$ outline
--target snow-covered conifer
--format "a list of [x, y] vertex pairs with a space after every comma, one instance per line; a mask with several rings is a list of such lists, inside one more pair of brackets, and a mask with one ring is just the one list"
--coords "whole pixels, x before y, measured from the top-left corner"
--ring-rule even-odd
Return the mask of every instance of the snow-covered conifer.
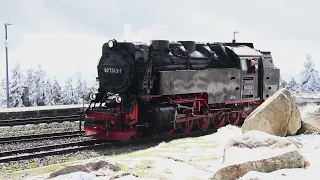
[[92, 81], [90, 86], [89, 86], [85, 96], [85, 99], [88, 103], [89, 99], [89, 95], [91, 92], [95, 92], [98, 91], [99, 85], [99, 80], [98, 82], [95, 78], [94, 81]]
[[55, 104], [52, 91], [53, 85], [50, 78], [46, 78], [45, 86], [44, 91], [44, 103], [47, 107], [47, 105], [50, 106]]
[[45, 105], [44, 101], [45, 97], [44, 91], [45, 93], [46, 83], [46, 74], [42, 68], [42, 66], [40, 65], [38, 65], [38, 69], [35, 72], [35, 82], [37, 90], [37, 105], [39, 106], [43, 106]]
[[26, 87], [26, 92], [25, 90], [26, 97], [24, 101], [25, 106], [37, 106], [37, 102], [38, 92], [36, 84], [36, 78], [34, 68], [33, 70], [32, 68], [27, 70], [25, 83]]
[[75, 96], [75, 103], [79, 104], [83, 103], [83, 96], [84, 96], [88, 93], [88, 89], [86, 81], [82, 79], [81, 73], [79, 72], [78, 71], [76, 75], [77, 83], [76, 81]]
[[55, 105], [60, 104], [60, 102], [62, 97], [61, 93], [62, 95], [61, 87], [56, 78], [54, 77], [53, 81], [52, 94], [54, 102]]
[[287, 89], [293, 93], [295, 93], [297, 89], [299, 84], [297, 83], [293, 77], [292, 77], [286, 86]]
[[24, 77], [22, 72], [20, 68], [20, 64], [17, 64], [14, 69], [13, 69], [10, 77], [9, 78], [9, 107], [24, 107], [23, 101], [22, 98], [24, 91], [25, 86], [24, 83]]
[[0, 108], [2, 107], [6, 107], [6, 90], [5, 79], [3, 79], [0, 84]]
[[311, 58], [312, 57], [308, 54], [306, 57], [306, 61], [304, 63], [304, 69], [301, 73], [301, 82], [299, 88], [296, 89], [297, 92], [304, 93], [315, 93], [320, 91], [320, 77], [319, 72], [315, 69], [315, 65]]
[[[95, 77], [91, 84], [88, 90], [89, 94], [91, 92], [97, 91], [99, 87], [99, 81], [95, 80], [97, 79]], [[93, 76], [96, 77], [96, 76], [97, 75]]]
[[71, 104], [75, 104], [74, 97], [74, 91], [72, 85], [72, 79], [73, 78], [69, 77], [66, 82], [64, 87], [62, 91], [62, 101], [61, 99], [62, 104], [68, 105]]
[[281, 88], [285, 88], [287, 86], [287, 82], [283, 79], [282, 78], [281, 76], [280, 79], [280, 85], [279, 83], [280, 87]]

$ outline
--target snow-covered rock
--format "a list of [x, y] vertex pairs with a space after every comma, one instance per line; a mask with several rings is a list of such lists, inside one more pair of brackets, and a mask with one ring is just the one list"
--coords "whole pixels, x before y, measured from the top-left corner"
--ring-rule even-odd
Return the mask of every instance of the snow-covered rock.
[[[303, 145], [297, 141], [288, 139], [284, 137], [280, 137], [276, 136], [260, 131], [252, 130], [240, 136], [233, 138], [226, 143], [224, 148], [223, 161], [225, 165], [237, 163], [243, 163], [247, 161], [259, 159], [259, 158], [272, 157], [282, 152], [286, 152], [294, 150], [298, 150]], [[250, 157], [246, 156], [238, 156], [243, 153], [250, 154]]]
[[309, 112], [305, 113], [302, 120], [302, 125], [298, 132], [298, 134], [302, 134], [300, 133], [307, 134], [312, 134], [314, 133], [319, 134], [320, 132], [320, 107], [316, 106], [313, 106], [313, 109]]
[[79, 171], [93, 174], [97, 176], [107, 176], [115, 172], [117, 172], [121, 170], [120, 166], [116, 163], [114, 163], [102, 160], [98, 160], [100, 161], [93, 161], [83, 164], [84, 163], [68, 166], [66, 167], [54, 172], [50, 174], [49, 178], [59, 177], [59, 176], [72, 173], [79, 172]]
[[[257, 131], [253, 130], [246, 133], [239, 137], [232, 139], [226, 143], [225, 147], [224, 156], [224, 163], [221, 168], [215, 174], [212, 179], [217, 180], [229, 180], [236, 179], [243, 176], [250, 171], [271, 172], [279, 169], [292, 168], [304, 168], [309, 166], [309, 161], [299, 152], [299, 148], [303, 145], [297, 141], [293, 140], [289, 140], [284, 137], [279, 137], [268, 134], [261, 131]], [[246, 156], [245, 154], [250, 154], [250, 156]]]
[[294, 102], [291, 93], [287, 89], [283, 88], [275, 93], [251, 113], [245, 120], [242, 126], [242, 131], [243, 133], [247, 132], [251, 130], [259, 130], [271, 134], [279, 136], [284, 136], [293, 135], [300, 129], [301, 125], [301, 116], [297, 106]]
[[244, 163], [230, 165], [226, 167], [220, 169], [211, 179], [212, 180], [232, 180], [237, 179], [243, 176], [250, 171], [269, 172], [271, 172], [279, 169], [294, 168], [305, 168], [309, 166], [309, 162], [297, 151], [291, 151], [285, 153], [279, 154], [272, 157], [267, 158], [263, 158], [252, 161], [248, 161]]
[[253, 171], [248, 172], [247, 174], [237, 180], [299, 180], [304, 179], [317, 180], [319, 179], [318, 174], [319, 174], [320, 160], [319, 162], [320, 156], [320, 135], [310, 134], [306, 135], [302, 134], [295, 136], [287, 137], [287, 139], [292, 140], [298, 141], [303, 144], [303, 146], [300, 150], [301, 154], [302, 154], [309, 160], [310, 164], [310, 165], [307, 169], [300, 168], [282, 169], [267, 173], [263, 172]]

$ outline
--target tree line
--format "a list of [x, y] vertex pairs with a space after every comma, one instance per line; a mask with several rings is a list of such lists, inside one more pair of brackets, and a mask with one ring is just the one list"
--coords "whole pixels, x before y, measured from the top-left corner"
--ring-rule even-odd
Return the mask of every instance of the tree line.
[[[84, 99], [85, 103], [88, 103], [88, 93], [98, 88], [96, 83], [90, 86], [88, 84], [82, 77], [81, 73], [77, 72], [74, 77], [68, 77], [66, 82], [62, 86], [55, 77], [52, 78], [47, 75], [40, 64], [36, 69], [28, 69], [25, 71], [21, 70], [20, 66], [18, 63], [11, 71], [9, 78], [9, 107], [21, 107], [42, 106], [59, 105], [82, 104]], [[4, 78], [1, 82], [0, 93], [0, 107], [6, 107], [7, 98], [6, 95], [6, 82]]]
[[300, 93], [304, 93], [309, 94], [318, 93], [320, 90], [320, 76], [319, 71], [315, 69], [315, 64], [312, 60], [311, 55], [307, 54], [303, 69], [301, 73], [300, 74], [300, 78], [301, 78], [299, 83], [292, 77], [288, 82], [286, 81], [281, 78], [280, 83], [280, 87], [285, 88], [286, 88], [295, 94]]

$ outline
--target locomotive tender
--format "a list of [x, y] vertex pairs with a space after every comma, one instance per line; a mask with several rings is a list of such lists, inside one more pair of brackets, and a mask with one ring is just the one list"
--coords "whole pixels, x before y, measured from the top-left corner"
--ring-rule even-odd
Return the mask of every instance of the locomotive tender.
[[270, 52], [262, 51], [254, 49], [253, 43], [222, 43], [197, 43], [193, 41], [186, 41], [170, 42], [166, 40], [152, 40], [150, 46], [145, 43], [119, 42], [111, 40], [103, 45], [101, 58], [97, 66], [99, 86], [98, 91], [90, 94], [91, 101], [84, 114], [84, 128], [85, 134], [95, 139], [106, 140], [120, 140], [137, 139], [159, 135], [169, 135], [177, 131], [188, 132], [198, 129], [204, 131], [210, 128], [218, 128], [228, 124], [240, 125], [247, 116], [266, 99], [279, 89], [280, 70], [275, 67]]

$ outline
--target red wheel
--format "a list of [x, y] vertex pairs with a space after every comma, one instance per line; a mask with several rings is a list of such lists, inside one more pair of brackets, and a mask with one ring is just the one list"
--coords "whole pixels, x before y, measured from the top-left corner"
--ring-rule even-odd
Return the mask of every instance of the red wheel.
[[190, 121], [187, 121], [179, 123], [180, 129], [184, 132], [189, 132], [193, 129], [194, 121], [192, 120], [188, 120]]
[[140, 140], [142, 137], [143, 133], [140, 131], [136, 131], [138, 132], [134, 135], [132, 137], [133, 140]]
[[239, 125], [240, 121], [241, 113], [239, 112], [232, 112], [229, 117], [229, 123], [233, 125], [237, 125], [235, 126]]
[[224, 126], [225, 124], [226, 114], [224, 112], [220, 111], [221, 112], [218, 112], [213, 120], [213, 124], [214, 124], [216, 128], [220, 128]]
[[205, 131], [209, 128], [211, 120], [210, 122], [210, 118], [202, 118], [197, 120], [195, 121], [197, 121], [197, 125], [200, 130]]
[[245, 120], [248, 116], [248, 114], [244, 112], [240, 112], [240, 116], [239, 119], [240, 117], [239, 121], [238, 126], [241, 126], [244, 122]]

